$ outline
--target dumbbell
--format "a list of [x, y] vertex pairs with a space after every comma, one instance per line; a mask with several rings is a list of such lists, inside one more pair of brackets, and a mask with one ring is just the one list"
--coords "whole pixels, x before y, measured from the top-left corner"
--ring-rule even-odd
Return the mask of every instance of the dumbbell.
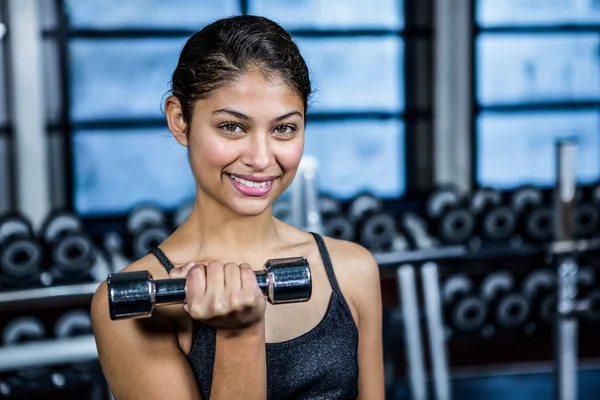
[[430, 235], [427, 229], [427, 223], [415, 213], [411, 212], [404, 212], [398, 220], [399, 230], [404, 233], [410, 249], [417, 250], [432, 249], [440, 246], [438, 240]]
[[552, 207], [544, 203], [543, 193], [538, 189], [531, 186], [523, 186], [515, 191], [511, 198], [512, 208], [517, 215], [519, 231], [530, 241], [539, 243], [548, 241], [553, 238], [554, 215]]
[[23, 216], [17, 213], [8, 213], [0, 217], [0, 288], [20, 288], [39, 284], [43, 261], [43, 247], [36, 239], [29, 221]]
[[152, 248], [157, 247], [168, 238], [172, 232], [168, 225], [166, 212], [158, 207], [150, 204], [142, 204], [135, 207], [128, 213], [126, 223], [127, 234], [125, 242], [124, 251], [131, 260], [137, 260], [147, 255]]
[[[81, 309], [72, 309], [61, 314], [54, 324], [54, 336], [58, 339], [67, 339], [84, 335], [92, 335], [93, 333], [91, 318], [89, 311]], [[96, 359], [92, 361], [82, 362], [69, 365], [62, 373], [64, 377], [63, 379], [68, 381], [75, 380], [89, 380], [98, 369], [99, 365]]]
[[537, 324], [545, 325], [551, 322], [554, 314], [552, 308], [554, 302], [556, 290], [556, 273], [546, 268], [540, 268], [534, 270], [524, 277], [521, 284], [523, 293], [528, 300], [530, 304], [532, 320]]
[[508, 241], [515, 233], [517, 222], [516, 213], [510, 208], [502, 203], [502, 197], [500, 192], [496, 190], [488, 188], [481, 188], [475, 192], [471, 198], [470, 208], [476, 219], [477, 229], [483, 240], [496, 241]]
[[65, 211], [50, 212], [42, 224], [41, 235], [47, 249], [48, 263], [53, 282], [78, 281], [91, 279], [91, 271], [96, 260], [96, 255], [93, 242], [89, 235], [85, 233], [82, 222], [75, 214]]
[[574, 226], [575, 236], [578, 238], [589, 238], [598, 235], [600, 228], [600, 203], [596, 203], [596, 200], [600, 200], [594, 198], [594, 194], [592, 190], [580, 190], [577, 191], [576, 202], [574, 213]]
[[531, 310], [530, 304], [526, 297], [517, 288], [513, 275], [506, 271], [499, 271], [491, 274], [484, 278], [481, 284], [480, 289], [482, 298], [488, 305], [490, 312], [490, 322], [502, 329], [516, 329], [524, 326], [529, 318]]
[[365, 192], [359, 194], [352, 199], [348, 205], [347, 215], [351, 222], [357, 225], [359, 221], [369, 214], [383, 210], [383, 204], [382, 200], [370, 193]]
[[383, 211], [372, 211], [368, 212], [359, 220], [357, 228], [358, 236], [358, 242], [373, 252], [405, 251], [409, 249], [409, 245], [407, 239], [399, 230], [397, 226], [396, 219], [390, 212]]
[[[11, 346], [30, 342], [44, 340], [47, 336], [47, 332], [45, 327], [41, 320], [32, 316], [20, 316], [9, 321], [4, 327], [2, 331], [2, 342], [4, 346]], [[9, 393], [14, 394], [39, 387], [46, 387], [51, 384], [50, 368], [40, 366], [24, 368], [10, 373], [3, 382]]]
[[[184, 303], [186, 296], [185, 289], [186, 279], [170, 279], [154, 280], [149, 271], [134, 271], [109, 274], [107, 280], [110, 316], [114, 320], [129, 318], [139, 318], [150, 317], [156, 306]], [[271, 304], [277, 304], [303, 302], [310, 300], [312, 292], [312, 280], [310, 266], [306, 258], [302, 257], [289, 257], [291, 258], [272, 259], [267, 261], [264, 270], [255, 271], [258, 285]]]
[[320, 194], [318, 204], [322, 222], [323, 232], [325, 236], [343, 240], [352, 241], [356, 240], [356, 236], [355, 227], [350, 219], [344, 215], [341, 203], [329, 195]]
[[473, 282], [466, 274], [460, 273], [448, 277], [442, 284], [441, 293], [445, 311], [450, 326], [453, 330], [464, 333], [474, 333], [482, 329], [487, 319], [488, 311], [486, 303], [476, 294]]
[[426, 208], [427, 217], [429, 221], [431, 233], [438, 237], [442, 243], [454, 245], [466, 243], [474, 234], [475, 220], [473, 214], [468, 208], [464, 206], [464, 201], [458, 190], [452, 187], [439, 187], [431, 193], [427, 201]]

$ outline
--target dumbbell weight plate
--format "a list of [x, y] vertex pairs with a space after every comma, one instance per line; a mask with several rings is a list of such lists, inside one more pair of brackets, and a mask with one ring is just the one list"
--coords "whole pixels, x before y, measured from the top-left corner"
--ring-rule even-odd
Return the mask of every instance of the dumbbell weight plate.
[[128, 232], [135, 232], [142, 228], [144, 225], [151, 224], [163, 225], [166, 224], [166, 219], [165, 212], [158, 207], [144, 204], [134, 207], [128, 215], [126, 225]]
[[529, 303], [521, 293], [510, 293], [499, 299], [498, 304], [495, 311], [497, 323], [502, 327], [507, 328], [515, 328], [525, 324], [530, 314], [530, 307]]
[[[93, 334], [93, 331], [90, 313], [83, 310], [75, 309], [63, 313], [56, 321], [54, 327], [54, 334], [56, 338], [65, 339], [85, 335]], [[97, 361], [89, 361], [72, 364], [69, 366], [74, 370], [83, 373], [96, 369], [97, 365]]]
[[531, 212], [526, 221], [525, 229], [528, 237], [533, 240], [538, 241], [545, 241], [551, 239], [553, 236], [554, 216], [552, 208], [547, 207], [540, 207]]
[[503, 206], [498, 206], [491, 209], [483, 216], [482, 225], [482, 234], [486, 239], [495, 240], [507, 240], [514, 234], [517, 223], [516, 215], [510, 208]]
[[33, 232], [31, 226], [25, 217], [16, 213], [10, 213], [3, 215], [0, 219], [0, 246], [9, 236], [33, 237]]
[[49, 214], [42, 225], [42, 236], [45, 243], [52, 243], [62, 232], [69, 231], [83, 231], [83, 226], [81, 220], [73, 213], [65, 211], [57, 211]]
[[151, 249], [157, 247], [169, 237], [170, 233], [167, 228], [161, 225], [154, 226], [143, 227], [137, 232], [133, 233], [132, 244], [132, 251], [134, 259], [139, 259], [148, 254]]
[[428, 219], [437, 219], [441, 216], [443, 212], [448, 206], [452, 206], [460, 204], [460, 195], [458, 190], [452, 187], [447, 188], [439, 188], [434, 191], [428, 198], [426, 206], [426, 211]]
[[383, 251], [389, 249], [392, 245], [394, 238], [397, 234], [396, 222], [393, 216], [385, 212], [369, 212], [360, 220], [358, 229], [359, 241], [362, 245], [369, 249], [377, 251]]
[[453, 244], [458, 244], [463, 243], [469, 239], [473, 234], [475, 223], [473, 215], [467, 209], [457, 208], [450, 211], [443, 215], [439, 221], [438, 234], [441, 240], [446, 243]]
[[514, 286], [514, 280], [508, 272], [501, 271], [499, 272], [495, 272], [485, 277], [481, 284], [480, 288], [481, 298], [488, 302], [492, 301], [496, 297], [499, 292], [511, 290]]
[[43, 261], [43, 251], [40, 244], [29, 239], [21, 238], [15, 238], [6, 243], [2, 250], [0, 260], [1, 270], [8, 276], [16, 278], [24, 278], [29, 277], [40, 269]]
[[599, 222], [600, 219], [599, 210], [593, 206], [589, 204], [580, 204], [576, 206], [575, 213], [575, 230], [578, 237], [589, 237], [595, 235], [598, 231], [600, 229]]
[[334, 198], [330, 196], [326, 195], [320, 195], [318, 202], [319, 208], [319, 212], [323, 215], [330, 215], [334, 214], [338, 215], [342, 213], [342, 208], [340, 202]]
[[[6, 346], [14, 345], [25, 342], [43, 340], [46, 335], [46, 330], [42, 322], [37, 318], [29, 316], [21, 316], [13, 319], [6, 324], [2, 332], [2, 343]], [[26, 368], [16, 371], [17, 377], [27, 380], [35, 380], [40, 378], [48, 373], [48, 368], [34, 367], [32, 368]]]
[[470, 207], [471, 212], [477, 215], [481, 214], [486, 208], [494, 207], [499, 205], [501, 201], [501, 197], [500, 193], [496, 190], [489, 188], [481, 188], [475, 192], [471, 198]]
[[345, 217], [341, 215], [335, 215], [324, 219], [323, 224], [323, 230], [325, 236], [334, 238], [342, 240], [351, 241], [355, 240], [355, 230], [353, 224]]
[[537, 206], [541, 205], [543, 198], [542, 194], [540, 190], [531, 186], [525, 186], [520, 188], [515, 191], [511, 198], [512, 207], [515, 212], [518, 213], [522, 212], [529, 205], [533, 206]]
[[348, 216], [352, 221], [357, 221], [361, 219], [367, 212], [374, 212], [382, 210], [383, 206], [382, 200], [378, 198], [371, 194], [363, 193], [355, 197], [351, 202], [349, 207]]
[[447, 278], [444, 282], [442, 286], [441, 292], [442, 298], [444, 304], [449, 304], [457, 293], [471, 292], [473, 289], [473, 284], [466, 274], [456, 274]]
[[67, 273], [78, 272], [89, 272], [93, 265], [95, 257], [93, 244], [91, 240], [86, 234], [79, 232], [73, 232], [63, 238], [52, 247], [52, 258], [55, 263], [55, 267], [60, 270]]
[[487, 311], [485, 303], [482, 300], [475, 297], [470, 296], [459, 300], [452, 310], [450, 317], [452, 325], [454, 328], [462, 332], [467, 333], [473, 332], [481, 328], [484, 324], [487, 317]]

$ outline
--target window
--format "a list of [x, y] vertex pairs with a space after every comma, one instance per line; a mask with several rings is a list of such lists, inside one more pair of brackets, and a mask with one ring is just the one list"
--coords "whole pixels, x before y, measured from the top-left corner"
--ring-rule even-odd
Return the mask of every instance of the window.
[[375, 6], [368, 0], [294, 1], [242, 0], [133, 0], [123, 4], [118, 0], [61, 0], [65, 16], [68, 92], [68, 120], [73, 169], [72, 194], [74, 210], [86, 216], [121, 215], [138, 203], [153, 202], [172, 209], [195, 195], [195, 187], [184, 149], [173, 138], [167, 128], [162, 107], [172, 72], [185, 41], [196, 31], [218, 18], [247, 13], [274, 19], [291, 32], [310, 68], [316, 91], [309, 111], [305, 151], [319, 159], [321, 190], [341, 198], [348, 198], [362, 191], [370, 191], [382, 197], [397, 198], [405, 192], [404, 81], [404, 2], [400, 0], [381, 0]]
[[[520, 185], [532, 184], [544, 187], [553, 185], [555, 178], [554, 142], [561, 138], [574, 138], [578, 144], [578, 176], [581, 184], [591, 183], [600, 179], [600, 1], [543, 0], [477, 0], [476, 5], [475, 72], [475, 91], [477, 115], [475, 124], [476, 162], [476, 178], [479, 185], [510, 189]], [[512, 168], [505, 168], [508, 159]]]

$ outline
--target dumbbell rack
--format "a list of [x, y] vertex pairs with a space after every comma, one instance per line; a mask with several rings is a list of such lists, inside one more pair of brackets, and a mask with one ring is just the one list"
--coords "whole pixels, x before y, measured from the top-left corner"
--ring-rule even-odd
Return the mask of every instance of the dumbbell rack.
[[[0, 347], [0, 373], [15, 371], [32, 367], [51, 366], [80, 363], [97, 360], [98, 356], [94, 335], [89, 334], [67, 339], [50, 339], [9, 346]], [[18, 290], [0, 291], [0, 312], [41, 309], [64, 306], [89, 305], [94, 294], [101, 282], [97, 281]], [[106, 261], [102, 255], [97, 252], [97, 263], [94, 275], [97, 279], [108, 274], [110, 270]], [[113, 400], [112, 394], [107, 388], [108, 399]]]

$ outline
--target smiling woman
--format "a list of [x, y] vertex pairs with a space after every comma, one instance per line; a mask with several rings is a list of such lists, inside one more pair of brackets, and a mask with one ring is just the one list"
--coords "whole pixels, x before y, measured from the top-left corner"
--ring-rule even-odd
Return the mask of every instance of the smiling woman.
[[[196, 186], [196, 201], [188, 219], [166, 241], [148, 255], [126, 267], [124, 271], [148, 270], [156, 278], [186, 278], [186, 304], [161, 307], [151, 318], [112, 321], [109, 317], [106, 282], [100, 285], [92, 304], [93, 325], [100, 361], [107, 380], [116, 398], [139, 399], [190, 398], [267, 399], [384, 399], [381, 329], [381, 295], [377, 263], [369, 252], [358, 245], [299, 230], [272, 217], [272, 203], [291, 185], [303, 154], [306, 117], [311, 89], [308, 67], [289, 34], [277, 24], [263, 17], [239, 16], [216, 21], [191, 37], [184, 46], [172, 78], [172, 94], [164, 101], [168, 127], [179, 144], [186, 148]], [[260, 270], [268, 259], [304, 256], [311, 266], [312, 296], [308, 302], [276, 305], [267, 304], [252, 270]]]

